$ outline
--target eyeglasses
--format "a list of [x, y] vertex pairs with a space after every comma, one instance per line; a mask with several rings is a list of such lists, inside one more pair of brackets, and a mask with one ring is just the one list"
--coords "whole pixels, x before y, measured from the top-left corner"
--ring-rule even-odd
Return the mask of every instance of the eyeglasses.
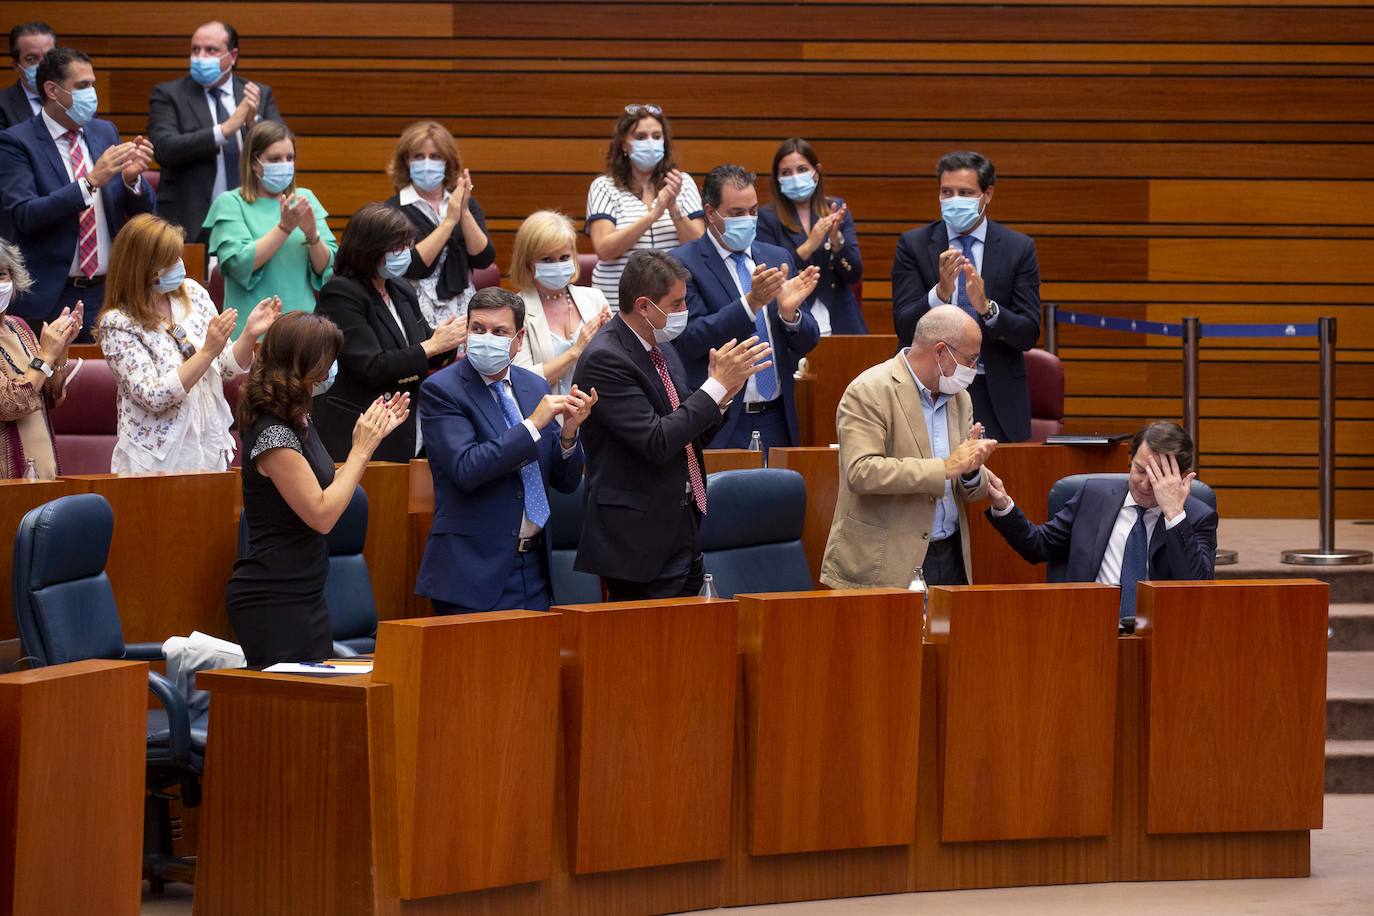
[[957, 348], [945, 341], [940, 341], [961, 360], [966, 364], [971, 363], [976, 366], [978, 358], [977, 356], [970, 357]]
[[195, 346], [188, 338], [187, 333], [183, 326], [179, 324], [172, 324], [167, 328], [168, 332], [176, 344], [184, 360], [188, 360], [196, 354], [197, 350]]
[[652, 104], [631, 104], [625, 106], [624, 112], [629, 115], [638, 117], [646, 114], [658, 118], [662, 118], [662, 110], [658, 105]]

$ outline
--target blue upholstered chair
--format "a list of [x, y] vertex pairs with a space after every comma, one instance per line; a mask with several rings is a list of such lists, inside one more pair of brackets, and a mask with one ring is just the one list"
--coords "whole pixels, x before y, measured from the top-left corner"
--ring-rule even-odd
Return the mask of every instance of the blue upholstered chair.
[[699, 537], [707, 573], [712, 573], [718, 594], [724, 599], [742, 593], [809, 590], [815, 588], [801, 540], [806, 510], [805, 480], [795, 471], [780, 469], [729, 470], [707, 476], [708, 512], [703, 521]]
[[[98, 494], [64, 496], [29, 511], [19, 523], [13, 551], [13, 609], [23, 652], [40, 667], [91, 659], [161, 660], [160, 643], [125, 644], [119, 612], [105, 568], [115, 519], [110, 504]], [[165, 676], [149, 671], [149, 687], [160, 707], [147, 712], [147, 788], [144, 834], [144, 874], [160, 892], [166, 867], [180, 862], [171, 852], [170, 800], [177, 796], [185, 808], [199, 803], [208, 714], [191, 719], [184, 697]], [[167, 792], [179, 784], [181, 793], [175, 797]]]
[[[1052, 486], [1048, 495], [1047, 519], [1052, 518], [1081, 490], [1087, 480], [1101, 479], [1125, 482], [1130, 475], [1121, 473], [1073, 474], [1060, 479]], [[1212, 508], [1216, 509], [1216, 497], [1214, 491], [1206, 484], [1199, 480], [1193, 480], [1191, 487], [1191, 495], [1205, 503]], [[1047, 582], [1066, 582], [1067, 568], [1067, 559], [1063, 560], [1051, 560], [1047, 565]]]
[[585, 482], [581, 482], [572, 494], [549, 490], [550, 517], [545, 530], [550, 543], [551, 553], [550, 576], [554, 605], [596, 603], [602, 600], [600, 577], [573, 569], [583, 523], [585, 500]]

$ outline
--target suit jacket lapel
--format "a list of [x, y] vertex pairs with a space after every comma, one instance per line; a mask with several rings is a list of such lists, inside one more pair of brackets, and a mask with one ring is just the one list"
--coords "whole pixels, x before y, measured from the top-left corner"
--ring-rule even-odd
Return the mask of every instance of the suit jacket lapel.
[[720, 257], [709, 237], [703, 235], [697, 247], [699, 256], [708, 272], [712, 274], [728, 298], [724, 301], [733, 301], [738, 298], [735, 281], [732, 276], [733, 264], [729, 264]]
[[191, 116], [197, 129], [206, 129], [212, 127], [209, 101], [205, 89], [189, 77], [185, 77], [183, 81], [184, 94], [183, 98], [189, 108]]
[[1004, 235], [1001, 225], [989, 220], [985, 237], [982, 262], [979, 273], [984, 278], [987, 295], [991, 298], [996, 298], [992, 290], [995, 286], [1000, 288], [1000, 281], [1005, 259], [1001, 257], [1001, 247], [1004, 241]]
[[[377, 318], [373, 323], [374, 329], [380, 324], [394, 346], [400, 348], [405, 348], [408, 344], [396, 322], [381, 296], [371, 284], [367, 284], [365, 288], [368, 295], [373, 314]], [[397, 302], [393, 296], [393, 305]], [[400, 315], [399, 307], [396, 314]]]
[[928, 264], [932, 276], [938, 277], [938, 263], [940, 255], [950, 246], [947, 226], [943, 221], [939, 221], [932, 232], [927, 250]]
[[[660, 415], [667, 415], [672, 409], [665, 390], [652, 359], [633, 329], [621, 318], [610, 322], [618, 339], [632, 362], [650, 381], [649, 389], [656, 394]], [[682, 389], [678, 388], [678, 392], [680, 401], [682, 396]], [[674, 386], [678, 386], [678, 381], [674, 379]], [[669, 377], [674, 378], [670, 369]]]
[[38, 144], [56, 175], [59, 185], [64, 185], [70, 181], [61, 153], [54, 140], [48, 130], [47, 122], [39, 115], [35, 120], [31, 120]]
[[[1107, 497], [1109, 504], [1102, 507], [1102, 510], [1095, 515], [1097, 528], [1094, 533], [1094, 543], [1093, 554], [1095, 559], [1094, 574], [1100, 569], [1111, 535], [1125, 498], [1128, 487], [1124, 482], [1111, 488]], [[1080, 506], [1080, 513], [1090, 508], [1080, 505]]]
[[1148, 554], [1149, 554], [1148, 569], [1153, 570], [1156, 555], [1164, 548], [1165, 534], [1165, 520], [1161, 511], [1150, 534]]
[[896, 385], [900, 410], [917, 445], [921, 457], [932, 457], [932, 450], [924, 419], [923, 407], [920, 401], [919, 389], [913, 380], [903, 354], [899, 352], [891, 364], [891, 375]]
[[460, 372], [472, 398], [478, 409], [486, 418], [496, 437], [508, 428], [502, 413], [485, 378], [479, 373], [464, 359], [460, 364]]

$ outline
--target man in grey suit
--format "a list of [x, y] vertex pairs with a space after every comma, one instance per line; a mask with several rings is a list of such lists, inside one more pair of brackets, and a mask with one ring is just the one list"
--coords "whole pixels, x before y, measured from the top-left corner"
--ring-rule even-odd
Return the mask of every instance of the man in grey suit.
[[238, 188], [240, 155], [244, 136], [257, 120], [281, 121], [270, 87], [242, 80], [233, 73], [239, 57], [238, 33], [232, 26], [216, 21], [203, 25], [193, 34], [189, 75], [155, 86], [151, 92], [148, 131], [162, 173], [158, 190], [159, 214], [185, 229], [187, 241], [204, 241], [202, 225], [212, 200], [220, 193]]
[[[37, 66], [45, 54], [56, 45], [56, 34], [42, 20], [14, 25], [9, 34], [9, 50], [13, 68], [18, 77], [14, 84], [0, 92], [0, 132], [37, 116], [44, 103], [40, 89], [35, 82]], [[0, 238], [14, 240], [14, 229], [9, 213], [0, 207]]]

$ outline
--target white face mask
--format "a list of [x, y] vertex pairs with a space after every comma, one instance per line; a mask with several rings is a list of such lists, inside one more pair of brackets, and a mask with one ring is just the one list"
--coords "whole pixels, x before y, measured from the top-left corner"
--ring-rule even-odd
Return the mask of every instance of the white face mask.
[[954, 359], [954, 368], [952, 376], [946, 376], [941, 368], [938, 386], [941, 393], [953, 396], [968, 388], [977, 375], [976, 367], [967, 367], [954, 358], [951, 348], [951, 359]]
[[13, 283], [9, 279], [0, 283], [0, 314], [3, 314], [7, 309], [11, 299], [13, 291]]
[[655, 342], [660, 343], [668, 343], [678, 337], [684, 330], [688, 322], [689, 314], [686, 309], [672, 313], [666, 313], [655, 303], [651, 302], [656, 310], [665, 316], [667, 322], [665, 328], [653, 328]]

